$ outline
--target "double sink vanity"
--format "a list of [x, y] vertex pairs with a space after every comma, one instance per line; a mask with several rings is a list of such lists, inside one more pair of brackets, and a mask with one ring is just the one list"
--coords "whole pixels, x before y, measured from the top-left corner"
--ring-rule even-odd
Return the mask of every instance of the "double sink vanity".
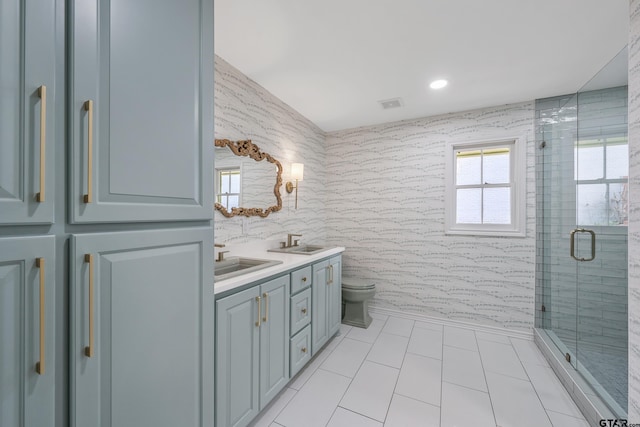
[[[259, 241], [234, 247], [216, 244], [218, 251], [214, 269], [215, 283], [215, 415], [217, 427], [243, 427], [248, 425], [329, 340], [339, 330], [342, 316], [342, 253], [345, 248], [299, 244], [300, 234], [289, 234], [285, 242]], [[278, 160], [248, 140], [234, 141], [216, 138], [215, 177], [216, 183], [215, 208], [225, 219], [237, 216], [264, 218], [281, 210], [282, 165]]]
[[[225, 251], [220, 250], [215, 264], [216, 346], [215, 376], [216, 380], [216, 426], [221, 427], [245, 427], [267, 405], [328, 341], [339, 330], [341, 319], [341, 255], [345, 248], [297, 244], [289, 234], [287, 243], [278, 248], [269, 248], [267, 242]], [[234, 256], [235, 252], [243, 256]]]

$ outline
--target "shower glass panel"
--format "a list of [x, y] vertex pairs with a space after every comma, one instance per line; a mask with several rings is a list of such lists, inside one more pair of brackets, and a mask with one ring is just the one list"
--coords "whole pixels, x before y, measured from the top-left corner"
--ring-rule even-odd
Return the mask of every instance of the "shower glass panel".
[[538, 251], [537, 274], [538, 296], [537, 326], [544, 329], [574, 369], [578, 371], [613, 412], [621, 417], [627, 416], [627, 255], [628, 173], [626, 48], [575, 95], [537, 101], [538, 138], [543, 141], [536, 160], [538, 184]]

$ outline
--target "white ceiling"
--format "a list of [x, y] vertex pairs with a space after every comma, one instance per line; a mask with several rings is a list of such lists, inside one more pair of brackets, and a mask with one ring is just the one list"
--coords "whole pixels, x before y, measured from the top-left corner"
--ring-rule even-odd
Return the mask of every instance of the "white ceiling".
[[[627, 44], [629, 0], [215, 0], [215, 53], [326, 131], [330, 131], [510, 103], [575, 92], [591, 78]], [[377, 101], [402, 97], [404, 107], [384, 111]], [[439, 91], [428, 90], [428, 83], [437, 78], [449, 79], [449, 86]]]

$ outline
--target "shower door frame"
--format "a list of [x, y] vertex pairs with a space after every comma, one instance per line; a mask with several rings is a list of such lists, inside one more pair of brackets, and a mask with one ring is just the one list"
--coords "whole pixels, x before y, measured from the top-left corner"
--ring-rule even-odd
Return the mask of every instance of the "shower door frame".
[[[576, 213], [573, 223], [566, 217], [563, 224], [556, 224], [552, 227], [545, 223], [547, 211], [544, 204], [549, 198], [544, 187], [544, 179], [551, 179], [551, 173], [545, 170], [547, 163], [544, 152], [551, 149], [543, 131], [540, 145], [541, 155], [537, 156], [538, 215], [538, 229], [542, 232], [544, 245], [538, 248], [536, 276], [537, 285], [536, 302], [536, 325], [535, 338], [537, 343], [551, 362], [554, 369], [580, 408], [592, 424], [606, 417], [625, 418], [627, 413], [598, 382], [581, 361], [587, 344], [595, 344], [597, 337], [593, 337], [594, 343], [587, 343], [586, 337], [590, 335], [589, 327], [594, 328], [590, 310], [597, 309], [593, 301], [585, 300], [588, 287], [607, 286], [603, 279], [599, 285], [588, 281], [597, 282], [598, 278], [590, 276], [587, 272], [595, 267], [589, 265], [597, 256], [602, 243], [598, 241], [598, 235], [605, 240], [624, 233], [626, 242], [627, 228], [605, 225], [592, 226], [579, 223], [577, 211], [579, 206], [578, 175], [572, 170], [558, 173], [572, 176], [560, 180], [563, 190], [574, 194], [574, 199], [568, 201], [567, 206], [573, 204]], [[576, 150], [572, 168], [577, 168], [580, 160], [577, 143], [580, 139], [579, 120], [579, 92], [566, 101], [558, 110], [575, 110], [575, 126], [570, 125], [564, 130], [568, 137], [564, 144], [571, 144], [571, 151]], [[566, 254], [566, 261], [557, 261], [563, 278], [564, 289], [553, 289], [551, 283], [553, 275], [551, 269], [543, 265], [553, 252], [547, 246], [554, 247], [554, 242], [557, 247], [553, 255], [557, 256], [558, 249]], [[563, 314], [557, 311], [555, 305], [568, 303], [571, 292], [575, 292], [575, 307], [562, 307]], [[553, 318], [554, 312], [558, 317], [566, 316], [564, 332], [553, 326], [558, 324], [558, 319]], [[601, 259], [593, 264], [605, 268]], [[571, 327], [574, 327], [575, 336], [571, 337]], [[589, 237], [586, 241], [580, 238], [585, 235]], [[563, 332], [561, 338], [555, 332]], [[560, 143], [553, 136], [554, 143]], [[569, 150], [565, 145], [562, 150]]]

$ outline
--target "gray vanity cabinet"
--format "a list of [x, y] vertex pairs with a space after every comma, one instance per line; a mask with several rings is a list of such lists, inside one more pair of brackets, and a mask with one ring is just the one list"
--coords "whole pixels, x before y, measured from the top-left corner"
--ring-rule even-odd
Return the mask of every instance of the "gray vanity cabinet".
[[245, 427], [289, 381], [289, 275], [285, 275], [223, 298], [216, 302], [216, 427]]
[[55, 31], [54, 0], [2, 0], [0, 19], [0, 65], [0, 224], [52, 223], [55, 193], [54, 182], [54, 131]]
[[213, 109], [213, 0], [187, 0], [158, 2], [154, 0], [84, 0], [69, 2], [69, 68], [70, 190], [69, 199], [70, 223], [196, 220], [210, 220], [213, 213], [212, 171]]
[[329, 337], [331, 337], [339, 331], [342, 317], [342, 297], [341, 288], [342, 284], [341, 280], [342, 276], [342, 268], [341, 256], [337, 256], [330, 259], [329, 266], [329, 288], [328, 299], [327, 318]]
[[54, 326], [55, 312], [55, 260], [54, 249], [55, 241], [53, 236], [36, 237], [0, 238], [0, 287], [0, 307], [2, 335], [2, 344], [0, 348], [0, 425], [10, 427], [36, 426], [43, 427], [53, 427], [55, 423], [55, 365], [54, 354], [55, 330]]
[[341, 315], [341, 256], [336, 256], [327, 260], [317, 263], [312, 266], [313, 275], [312, 292], [312, 356], [340, 329]]
[[201, 227], [197, 228], [73, 235], [71, 241], [70, 299], [71, 313], [70, 359], [71, 426], [186, 426], [211, 427], [214, 422], [213, 410], [214, 388], [213, 372], [214, 309], [212, 229]]

